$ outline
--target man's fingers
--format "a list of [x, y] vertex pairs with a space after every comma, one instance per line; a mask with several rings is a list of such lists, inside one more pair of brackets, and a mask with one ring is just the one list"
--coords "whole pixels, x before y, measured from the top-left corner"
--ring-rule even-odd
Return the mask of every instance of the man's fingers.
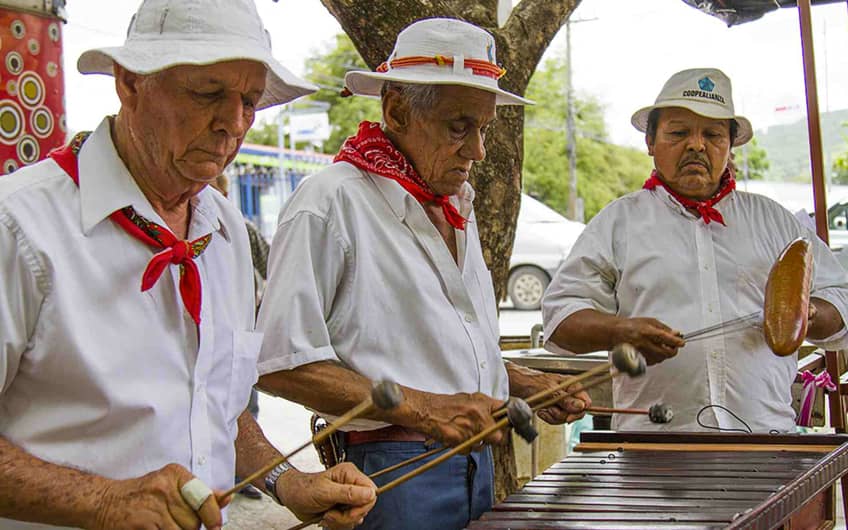
[[219, 508], [223, 508], [229, 505], [233, 498], [233, 494], [231, 494], [222, 499], [221, 495], [225, 492], [222, 490], [214, 490], [214, 495], [217, 500]]
[[352, 528], [359, 524], [364, 518], [373, 506], [373, 503], [366, 506], [355, 507], [342, 510], [338, 509], [333, 509], [326, 512], [322, 520], [321, 525], [332, 530], [340, 530]]
[[362, 486], [376, 490], [376, 485], [365, 475], [357, 469], [355, 465], [349, 462], [344, 462], [331, 468], [331, 477], [337, 482]]
[[316, 495], [321, 500], [322, 504], [330, 505], [339, 504], [344, 504], [352, 506], [358, 506], [367, 504], [376, 500], [376, 488], [373, 483], [369, 486], [350, 484], [341, 484], [332, 480], [321, 481], [322, 485]]
[[567, 421], [568, 413], [556, 406], [553, 406], [548, 408], [540, 410], [538, 413], [539, 418], [549, 424], [558, 425]]
[[207, 530], [220, 530], [223, 524], [220, 507], [214, 494], [206, 500], [197, 512], [203, 525], [204, 525]]
[[484, 442], [495, 445], [499, 445], [505, 442], [505, 436], [507, 432], [508, 427], [504, 427], [504, 428], [496, 430], [484, 439]]
[[163, 529], [197, 530], [200, 526], [200, 520], [198, 516], [192, 509], [183, 503], [178, 505], [168, 505], [168, 512], [171, 519], [160, 526]]

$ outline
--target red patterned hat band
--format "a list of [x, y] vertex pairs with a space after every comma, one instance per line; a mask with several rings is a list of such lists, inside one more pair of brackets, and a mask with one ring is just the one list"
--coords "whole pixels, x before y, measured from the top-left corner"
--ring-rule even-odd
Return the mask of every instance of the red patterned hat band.
[[442, 55], [429, 56], [413, 56], [397, 58], [383, 63], [377, 67], [376, 72], [387, 72], [391, 69], [430, 64], [434, 64], [440, 66], [452, 66], [458, 61], [462, 61], [462, 68], [470, 68], [473, 74], [487, 77], [498, 80], [506, 73], [506, 70], [498, 65], [484, 60], [470, 59], [465, 59], [461, 57], [450, 57]]

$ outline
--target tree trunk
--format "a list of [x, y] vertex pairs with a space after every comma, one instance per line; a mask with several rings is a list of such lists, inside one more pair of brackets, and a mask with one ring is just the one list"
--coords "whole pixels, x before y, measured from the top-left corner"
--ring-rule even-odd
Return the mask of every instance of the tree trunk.
[[[446, 17], [463, 19], [489, 31], [496, 39], [498, 60], [508, 73], [499, 81], [500, 87], [522, 96], [548, 44], [581, 0], [523, 0], [517, 4], [504, 26], [497, 28], [497, 0], [399, 0], [375, 2], [371, 0], [320, 0], [338, 21], [368, 65], [373, 69], [385, 60], [392, 51], [397, 34], [415, 20], [433, 17]], [[491, 270], [497, 299], [504, 299], [517, 217], [520, 203], [524, 113], [521, 106], [499, 106], [497, 119], [486, 140], [487, 155], [485, 160], [473, 166], [470, 180], [476, 192], [474, 204], [485, 261]], [[495, 448], [496, 494], [498, 501], [518, 488], [512, 444]]]

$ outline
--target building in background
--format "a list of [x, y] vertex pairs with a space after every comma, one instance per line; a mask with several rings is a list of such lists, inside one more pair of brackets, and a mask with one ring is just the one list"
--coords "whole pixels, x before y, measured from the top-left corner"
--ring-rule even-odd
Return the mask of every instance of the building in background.
[[[276, 228], [277, 216], [284, 202], [294, 190], [302, 179], [332, 164], [333, 156], [319, 153], [313, 153], [245, 143], [241, 148], [233, 163], [227, 168], [227, 175], [230, 181], [230, 198], [238, 205], [244, 216], [258, 226], [261, 232], [266, 238], [271, 239]], [[282, 163], [283, 171], [279, 171]]]

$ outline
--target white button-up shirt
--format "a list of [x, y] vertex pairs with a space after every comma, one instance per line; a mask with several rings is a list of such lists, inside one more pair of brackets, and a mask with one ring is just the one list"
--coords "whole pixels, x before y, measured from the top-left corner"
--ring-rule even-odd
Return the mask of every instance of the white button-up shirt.
[[[762, 196], [735, 191], [716, 205], [728, 226], [713, 222], [708, 225], [685, 209], [662, 188], [639, 191], [611, 203], [589, 223], [551, 283], [543, 302], [544, 327], [549, 337], [563, 320], [579, 310], [590, 309], [624, 317], [653, 317], [684, 334], [762, 309], [768, 272], [783, 248], [792, 240], [803, 235], [814, 242], [814, 278], [812, 295], [832, 303], [848, 323], [848, 277], [827, 247], [782, 206]], [[794, 420], [790, 390], [797, 368], [797, 355], [779, 358], [768, 349], [761, 329], [749, 326], [740, 330], [689, 341], [675, 357], [648, 368], [647, 374], [640, 378], [617, 377], [612, 384], [615, 407], [648, 408], [659, 401], [671, 406], [675, 414], [672, 424], [655, 425], [642, 415], [613, 415], [614, 430], [704, 430], [695, 422], [700, 408], [712, 404], [726, 407], [745, 421], [756, 432], [793, 430]], [[699, 416], [705, 425], [744, 429], [742, 424], [715, 406]], [[826, 348], [845, 348], [844, 331], [824, 341], [812, 341]]]
[[[481, 392], [502, 400], [508, 396], [507, 375], [500, 356], [496, 307], [490, 273], [485, 266], [472, 210], [473, 189], [467, 183], [452, 201], [469, 221], [465, 232], [457, 230], [459, 267], [421, 205], [395, 181], [359, 170], [348, 163], [337, 163], [304, 181], [281, 211], [269, 259], [269, 278], [257, 325], [265, 334], [259, 365], [260, 375], [325, 360], [335, 361], [373, 380], [385, 378], [410, 387], [434, 393]], [[356, 431], [377, 428], [386, 424], [359, 419], [348, 426]]]
[[[220, 194], [207, 188], [191, 200], [190, 240], [212, 232], [212, 241], [196, 261], [203, 287], [200, 332], [185, 310], [178, 290], [179, 268], [171, 265], [150, 291], [140, 292], [141, 276], [155, 250], [132, 237], [107, 217], [114, 211], [131, 204], [140, 215], [165, 226], [128, 173], [112, 144], [108, 119], [83, 144], [79, 157], [79, 187], [50, 159], [0, 179], [0, 435], [41, 459], [117, 479], [137, 477], [170, 463], [180, 463], [212, 488], [225, 489], [233, 484], [237, 417], [245, 409], [255, 374], [261, 334], [253, 332], [254, 303], [250, 255], [243, 217]], [[30, 529], [47, 527], [0, 519], [3, 529]]]

